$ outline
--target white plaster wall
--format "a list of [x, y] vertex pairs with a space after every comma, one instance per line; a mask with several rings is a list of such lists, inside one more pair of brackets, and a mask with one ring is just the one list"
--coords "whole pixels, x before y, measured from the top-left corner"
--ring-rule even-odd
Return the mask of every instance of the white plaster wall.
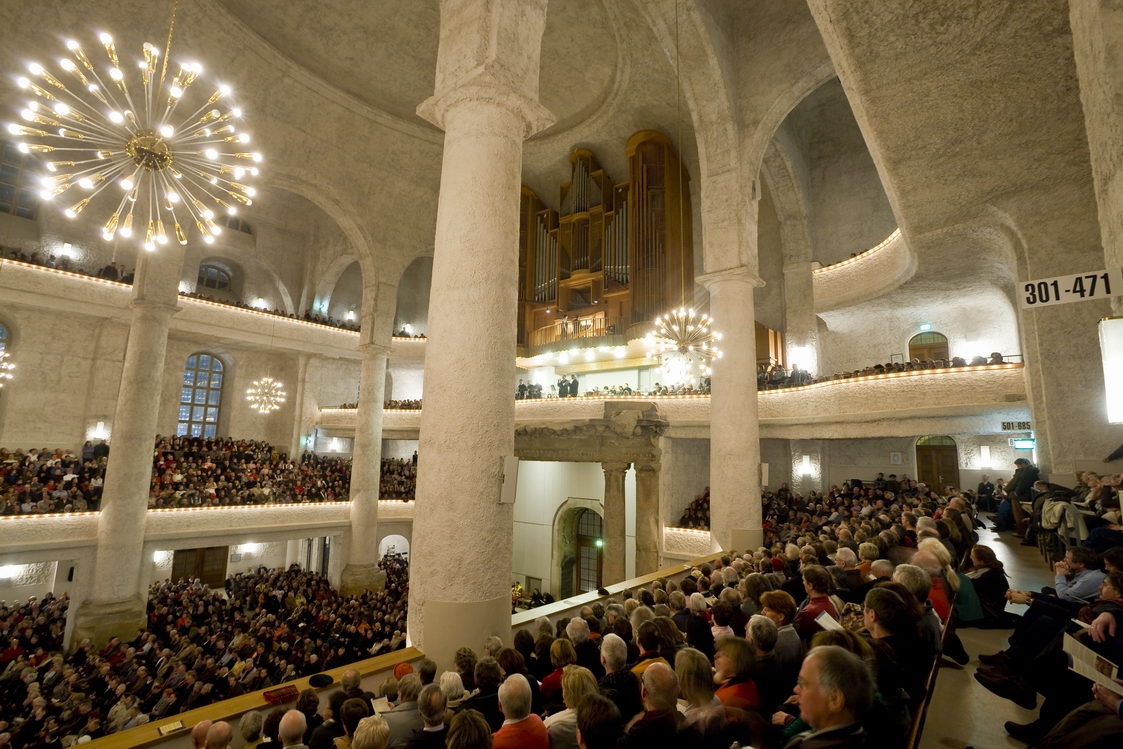
[[[348, 266], [340, 276], [331, 294], [327, 313], [337, 321], [350, 321], [357, 322], [362, 319], [363, 278], [359, 263], [355, 262]], [[348, 313], [353, 314], [349, 319]]]
[[[59, 565], [55, 562], [41, 562], [21, 565], [0, 566], [0, 601], [26, 601], [31, 597], [42, 598], [47, 592], [56, 592], [56, 571]], [[62, 571], [64, 576], [69, 565]], [[57, 594], [64, 592], [61, 587]]]
[[[554, 584], [552, 566], [553, 527], [558, 509], [570, 498], [592, 500], [604, 504], [604, 474], [599, 463], [575, 463], [520, 461], [518, 484], [514, 509], [514, 551], [512, 572], [517, 580], [533, 577], [542, 579], [543, 590], [551, 590]], [[635, 530], [635, 471], [629, 468], [625, 481], [627, 543], [626, 552], [626, 578], [634, 577]]]
[[429, 310], [430, 287], [432, 280], [433, 260], [431, 256], [423, 256], [413, 260], [401, 276], [398, 288], [398, 297], [393, 329], [396, 334], [405, 324], [409, 324], [414, 335], [426, 333]]
[[767, 488], [775, 490], [785, 483], [790, 487], [792, 478], [790, 450], [788, 440], [780, 439], [760, 439], [761, 462], [768, 464], [768, 481], [764, 484]]
[[672, 526], [677, 524], [684, 510], [709, 485], [710, 467], [710, 443], [708, 439], [687, 439], [663, 437], [660, 442], [661, 456], [660, 490], [661, 526]]
[[383, 459], [410, 459], [417, 450], [419, 442], [418, 440], [407, 440], [385, 439], [382, 442], [382, 450], [381, 454]]
[[[900, 478], [904, 473], [916, 479], [915, 447], [916, 437], [896, 437], [848, 440], [826, 440], [824, 449], [826, 469], [824, 473], [829, 480], [826, 487], [839, 486], [848, 479], [857, 478], [865, 480], [875, 478], [878, 472], [882, 472], [887, 476], [894, 473]], [[901, 452], [902, 463], [897, 465], [891, 463], [891, 452]], [[793, 447], [792, 463], [796, 460], [796, 452]]]
[[[413, 400], [422, 399], [424, 374], [423, 366], [415, 363], [400, 363], [391, 362], [389, 368], [393, 381], [392, 393], [387, 392], [385, 398], [399, 400]], [[470, 397], [471, 383], [465, 383], [464, 397]]]

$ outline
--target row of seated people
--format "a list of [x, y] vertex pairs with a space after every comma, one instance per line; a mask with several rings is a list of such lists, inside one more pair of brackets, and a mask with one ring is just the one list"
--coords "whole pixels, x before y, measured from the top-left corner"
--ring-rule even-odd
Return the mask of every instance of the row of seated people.
[[869, 366], [862, 369], [814, 377], [807, 371], [793, 364], [789, 372], [782, 364], [758, 365], [757, 380], [758, 390], [797, 387], [817, 383], [843, 380], [868, 376], [917, 371], [981, 366], [1007, 363], [1001, 352], [992, 352], [989, 357], [977, 356], [968, 359], [961, 357], [953, 357], [949, 359], [923, 359], [915, 358], [906, 362], [891, 362]]
[[[422, 406], [422, 402], [419, 398], [415, 400], [388, 400], [384, 402], [384, 410], [421, 410]], [[332, 407], [333, 408], [344, 410], [353, 410], [358, 408], [358, 402], [351, 402]]]
[[649, 390], [633, 389], [627, 382], [621, 385], [599, 386], [583, 390], [575, 374], [571, 375], [569, 379], [562, 377], [556, 386], [551, 385], [547, 394], [543, 393], [542, 385], [537, 383], [526, 384], [521, 378], [516, 388], [515, 396], [516, 400], [549, 398], [588, 397], [592, 398], [639, 395], [664, 396], [679, 395], [709, 395], [709, 378], [704, 378], [700, 384], [687, 383], [673, 386], [666, 386], [656, 382]]
[[64, 737], [100, 737], [246, 693], [279, 684], [403, 647], [408, 589], [408, 564], [400, 557], [386, 557], [380, 562], [388, 577], [385, 591], [344, 597], [337, 593], [323, 576], [292, 567], [287, 570], [260, 569], [228, 577], [223, 595], [194, 580], [154, 583], [149, 592], [147, 624], [130, 643], [114, 638], [107, 643], [80, 642], [70, 654], [60, 648], [68, 598], [51, 596], [12, 607], [0, 604], [0, 637], [6, 645], [0, 655], [0, 745], [33, 749], [62, 747]]
[[408, 501], [415, 499], [417, 460], [417, 454], [415, 450], [413, 457], [409, 459], [382, 458], [381, 466], [379, 499], [397, 499]]
[[97, 444], [87, 441], [78, 455], [71, 450], [30, 449], [26, 453], [22, 450], [10, 451], [0, 447], [0, 477], [3, 481], [0, 499], [0, 515], [12, 515], [91, 511], [99, 508], [109, 447], [104, 439]]
[[410, 330], [403, 326], [398, 332], [394, 333], [394, 338], [399, 338], [426, 339], [426, 335], [423, 333], [418, 333], [414, 334]]

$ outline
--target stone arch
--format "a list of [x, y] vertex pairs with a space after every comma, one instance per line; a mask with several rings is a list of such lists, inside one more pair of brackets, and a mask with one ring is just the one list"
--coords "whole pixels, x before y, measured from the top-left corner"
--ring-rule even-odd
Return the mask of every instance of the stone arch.
[[404, 554], [408, 559], [410, 545], [408, 540], [405, 536], [397, 534], [391, 534], [384, 537], [380, 540], [378, 553], [380, 559], [388, 553]]
[[574, 523], [578, 515], [584, 510], [591, 510], [603, 519], [604, 513], [603, 502], [598, 500], [570, 497], [557, 508], [552, 522], [551, 551], [551, 573], [550, 590], [556, 599], [560, 600], [562, 574], [563, 568], [567, 562], [566, 549], [572, 549], [570, 553], [575, 561], [576, 539], [574, 533]]

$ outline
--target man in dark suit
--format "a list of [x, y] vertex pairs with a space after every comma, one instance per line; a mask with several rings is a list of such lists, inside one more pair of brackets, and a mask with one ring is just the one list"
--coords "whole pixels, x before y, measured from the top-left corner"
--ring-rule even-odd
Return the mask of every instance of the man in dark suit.
[[564, 398], [570, 396], [569, 385], [569, 381], [563, 375], [558, 384], [558, 398]]
[[1040, 469], [1025, 458], [1018, 458], [1015, 462], [1016, 470], [1006, 488], [1010, 501], [1016, 527], [1015, 536], [1023, 537], [1028, 527], [1028, 520], [1020, 503], [1033, 501], [1032, 487], [1040, 478]]
[[448, 730], [444, 722], [445, 712], [447, 708], [447, 699], [437, 684], [429, 684], [422, 688], [418, 700], [418, 708], [424, 723], [422, 730], [416, 734], [408, 745], [406, 749], [444, 749]]

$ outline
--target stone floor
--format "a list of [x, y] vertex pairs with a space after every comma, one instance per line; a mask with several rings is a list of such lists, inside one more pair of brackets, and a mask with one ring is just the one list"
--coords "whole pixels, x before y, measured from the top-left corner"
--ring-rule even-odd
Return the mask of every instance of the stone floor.
[[[964, 668], [944, 659], [922, 737], [921, 748], [986, 749], [1025, 746], [1006, 734], [1002, 724], [1009, 719], [1024, 724], [1036, 718], [1036, 713], [1021, 709], [1012, 702], [993, 695], [974, 680], [973, 675], [979, 664], [977, 657], [980, 653], [993, 653], [1005, 648], [1010, 630], [986, 630], [967, 628], [958, 631], [971, 660]], [[1036, 547], [1024, 547], [1010, 533], [998, 534], [984, 529], [980, 534], [980, 543], [992, 546], [1009, 575], [1011, 587], [1019, 589], [1038, 589], [1053, 582], [1052, 572]], [[1025, 606], [1009, 606], [1008, 610], [1021, 612]]]

